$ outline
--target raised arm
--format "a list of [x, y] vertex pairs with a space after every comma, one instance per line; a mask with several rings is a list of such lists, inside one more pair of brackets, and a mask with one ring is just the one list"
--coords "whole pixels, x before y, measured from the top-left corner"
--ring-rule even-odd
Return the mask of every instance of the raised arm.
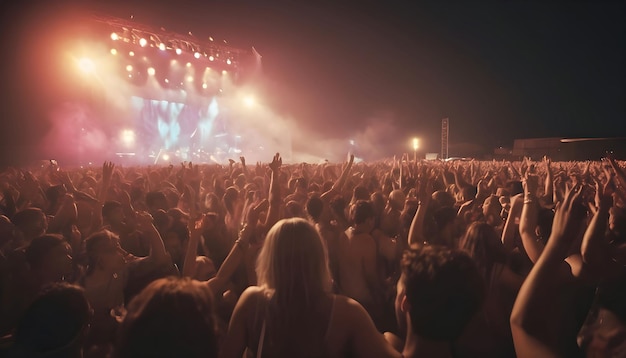
[[194, 277], [196, 270], [196, 260], [198, 247], [202, 232], [204, 232], [206, 228], [205, 214], [198, 217], [196, 207], [196, 197], [195, 192], [188, 184], [185, 188], [181, 199], [187, 201], [187, 205], [189, 209], [189, 213], [188, 230], [190, 235], [182, 270], [182, 277]]
[[[574, 355], [578, 353], [576, 337], [579, 327], [572, 327], [575, 312], [576, 302], [582, 298], [572, 294], [574, 280], [568, 266], [564, 261], [570, 251], [585, 213], [581, 209], [581, 186], [580, 183], [567, 192], [564, 201], [556, 211], [551, 236], [545, 249], [520, 289], [511, 316], [511, 326], [517, 357], [562, 357]], [[558, 309], [553, 305], [557, 297]]]
[[268, 204], [267, 200], [264, 200], [249, 211], [246, 220], [246, 224], [241, 231], [238, 238], [232, 248], [229, 254], [224, 261], [219, 270], [214, 278], [210, 279], [207, 283], [214, 295], [221, 294], [225, 289], [232, 276], [244, 260], [247, 251], [250, 245], [250, 241], [255, 233], [259, 216], [262, 211], [266, 209]]
[[340, 176], [335, 182], [330, 190], [326, 192], [321, 195], [321, 199], [324, 200], [330, 199], [334, 195], [339, 194], [344, 186], [354, 161], [354, 155], [350, 154], [349, 160], [346, 166], [344, 167]]
[[272, 161], [269, 165], [271, 172], [269, 195], [269, 206], [268, 211], [264, 225], [264, 229], [267, 231], [280, 219], [280, 208], [282, 204], [280, 176], [281, 172], [280, 169], [282, 165], [282, 159], [277, 152], [274, 156]]
[[250, 180], [251, 178], [249, 174], [249, 173], [248, 169], [246, 165], [246, 161], [244, 156], [240, 156], [240, 161], [242, 165], [242, 167], [243, 173], [246, 178], [246, 180]]
[[424, 222], [429, 203], [432, 197], [432, 188], [433, 184], [431, 178], [422, 177], [418, 182], [418, 208], [410, 226], [408, 237], [408, 243], [409, 247], [414, 244], [420, 245], [427, 241], [424, 235]]
[[550, 205], [554, 204], [554, 175], [551, 166], [551, 159], [546, 156], [543, 157], [543, 162], [545, 166], [546, 174], [544, 185], [544, 199], [546, 204]]
[[105, 203], [107, 193], [110, 185], [113, 172], [115, 166], [112, 162], [108, 162], [104, 161], [102, 168], [102, 180], [100, 190], [98, 194], [98, 199], [101, 203]]
[[501, 240], [507, 252], [511, 252], [515, 247], [515, 233], [518, 231], [521, 214], [523, 207], [523, 194], [519, 194], [510, 198], [511, 202], [511, 205], [505, 225], [503, 229], [502, 236]]
[[168, 261], [170, 258], [165, 248], [164, 244], [160, 235], [153, 223], [153, 218], [149, 213], [145, 212], [137, 213], [137, 219], [138, 229], [149, 239], [150, 252], [147, 258], [159, 263]]
[[593, 271], [603, 275], [610, 275], [614, 272], [620, 272], [621, 268], [611, 259], [609, 251], [609, 244], [606, 240], [605, 234], [608, 225], [609, 211], [613, 204], [613, 200], [612, 196], [614, 189], [613, 177], [609, 177], [604, 186], [596, 181], [596, 190], [595, 201], [596, 211], [584, 235], [581, 249], [583, 261], [591, 267]]
[[526, 175], [523, 181], [524, 189], [524, 194], [523, 207], [520, 218], [519, 231], [525, 251], [532, 262], [535, 264], [544, 248], [544, 244], [540, 242], [536, 233], [536, 229], [538, 221], [539, 205], [536, 194], [539, 182], [538, 183], [539, 178], [534, 175]]

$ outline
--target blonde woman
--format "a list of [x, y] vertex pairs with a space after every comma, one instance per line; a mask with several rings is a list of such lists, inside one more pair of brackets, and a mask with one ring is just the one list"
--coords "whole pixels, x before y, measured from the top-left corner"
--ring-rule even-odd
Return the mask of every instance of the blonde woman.
[[376, 329], [371, 319], [361, 305], [352, 299], [331, 293], [332, 278], [329, 271], [326, 250], [315, 228], [304, 219], [294, 218], [279, 221], [269, 232], [257, 261], [258, 286], [249, 287], [239, 299], [232, 316], [222, 356], [240, 358], [247, 349], [250, 356], [263, 357], [392, 357], [399, 356]]

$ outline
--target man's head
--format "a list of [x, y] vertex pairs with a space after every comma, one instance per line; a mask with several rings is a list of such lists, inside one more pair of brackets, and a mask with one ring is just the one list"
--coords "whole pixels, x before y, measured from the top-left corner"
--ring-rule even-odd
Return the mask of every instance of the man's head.
[[55, 282], [62, 281], [64, 276], [71, 275], [73, 271], [71, 251], [70, 245], [65, 241], [61, 235], [51, 234], [46, 234], [32, 240], [32, 241], [25, 251], [26, 259], [33, 271], [37, 273], [46, 282]]
[[123, 269], [125, 262], [125, 256], [126, 252], [121, 248], [118, 237], [110, 231], [105, 230], [97, 232], [88, 237], [85, 242], [87, 259], [88, 259], [88, 274], [97, 269], [103, 270], [110, 273], [115, 273]]
[[453, 250], [438, 246], [424, 246], [420, 248], [413, 247], [405, 251], [401, 262], [402, 274], [398, 283], [396, 302], [396, 312], [399, 319], [403, 316], [408, 316], [413, 333], [428, 340], [442, 341], [451, 341], [459, 337], [467, 324], [480, 308], [484, 298], [484, 283], [473, 260], [465, 253], [459, 250]]
[[163, 192], [157, 191], [151, 191], [146, 194], [146, 204], [149, 212], [154, 212], [160, 209], [167, 211], [169, 207], [166, 196]]
[[388, 199], [388, 203], [389, 207], [397, 211], [401, 211], [404, 207], [406, 198], [406, 196], [402, 190], [396, 189], [391, 192]]
[[306, 204], [306, 211], [312, 220], [317, 223], [320, 219], [323, 211], [324, 205], [322, 200], [317, 196], [312, 196], [314, 197], [309, 198]]
[[12, 221], [17, 231], [27, 242], [37, 237], [42, 235], [46, 232], [48, 224], [47, 218], [44, 212], [38, 208], [28, 208], [18, 212], [13, 216]]
[[124, 214], [123, 209], [121, 203], [114, 201], [108, 201], [103, 204], [102, 210], [102, 217], [105, 223], [113, 225], [118, 225], [122, 223], [124, 219]]
[[61, 357], [74, 356], [70, 353], [81, 349], [82, 339], [86, 331], [92, 312], [84, 293], [83, 288], [65, 283], [56, 283], [44, 289], [30, 306], [19, 323], [15, 333], [15, 348], [26, 356], [33, 357]]
[[358, 200], [353, 206], [351, 210], [351, 219], [354, 224], [358, 226], [361, 225], [371, 224], [373, 229], [375, 214], [374, 208], [371, 202], [363, 200]]

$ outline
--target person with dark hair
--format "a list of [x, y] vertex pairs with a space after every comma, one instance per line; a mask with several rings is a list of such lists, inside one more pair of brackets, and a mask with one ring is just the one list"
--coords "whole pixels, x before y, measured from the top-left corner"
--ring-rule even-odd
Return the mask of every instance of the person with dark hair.
[[401, 263], [402, 273], [397, 285], [396, 312], [399, 321], [406, 321], [406, 338], [402, 352], [403, 357], [452, 357], [455, 352], [454, 342], [459, 338], [471, 320], [479, 311], [483, 303], [484, 295], [484, 287], [482, 278], [473, 260], [464, 252], [439, 246], [413, 246], [404, 253]]
[[509, 323], [509, 318], [518, 292], [525, 278], [513, 271], [508, 264], [508, 255], [499, 235], [491, 225], [483, 222], [474, 222], [468, 228], [465, 235], [459, 243], [459, 248], [467, 252], [475, 262], [486, 286], [485, 304], [483, 308], [483, 316], [486, 322], [479, 322], [486, 324], [487, 330], [480, 330], [483, 332], [473, 332], [474, 336], [470, 340], [477, 341], [481, 338], [492, 339], [494, 346], [490, 349], [500, 357], [514, 357], [515, 355]]
[[50, 283], [63, 281], [65, 277], [69, 277], [73, 272], [71, 251], [71, 247], [61, 235], [51, 234], [47, 234], [34, 239], [25, 251], [25, 257], [30, 269], [30, 273], [34, 283], [40, 288]]
[[374, 228], [375, 213], [372, 205], [369, 201], [359, 200], [354, 205], [352, 211], [352, 219], [353, 225], [340, 235], [338, 246], [338, 282], [339, 292], [356, 300], [365, 307], [376, 323], [380, 324], [383, 312], [383, 302], [382, 281], [379, 274], [378, 251], [377, 243], [371, 233]]
[[146, 198], [145, 200], [147, 208], [147, 211], [151, 214], [158, 210], [163, 210], [167, 211], [169, 209], [169, 205], [166, 197], [164, 193], [160, 191], [151, 191], [146, 194]]
[[110, 231], [119, 236], [121, 247], [126, 251], [137, 256], [147, 256], [149, 248], [148, 245], [140, 234], [135, 230], [133, 221], [126, 217], [124, 205], [117, 201], [106, 201], [101, 208], [103, 228]]
[[93, 234], [85, 240], [85, 244], [87, 259], [87, 271], [82, 283], [89, 301], [95, 312], [93, 325], [89, 337], [88, 345], [105, 347], [112, 342], [116, 326], [115, 320], [111, 312], [121, 311], [126, 303], [131, 299], [133, 294], [140, 292], [145, 286], [154, 280], [172, 274], [176, 271], [165, 249], [163, 242], [159, 233], [152, 223], [152, 217], [146, 212], [138, 214], [138, 228], [150, 241], [150, 256], [138, 258], [129, 254], [121, 248], [118, 237], [110, 231], [104, 230]]
[[23, 250], [13, 251], [6, 274], [3, 278], [5, 286], [0, 307], [0, 329], [3, 333], [8, 329], [14, 328], [20, 316], [44, 285], [63, 281], [67, 278], [73, 278], [72, 252], [69, 244], [59, 235], [47, 234], [36, 238]]
[[15, 238], [11, 245], [12, 250], [27, 246], [34, 238], [42, 235], [47, 231], [48, 225], [47, 215], [39, 208], [26, 208], [16, 213], [11, 220], [15, 227]]
[[227, 188], [222, 198], [222, 202], [225, 209], [225, 214], [224, 221], [229, 234], [233, 240], [236, 238], [241, 220], [242, 212], [244, 201], [236, 187], [232, 186]]
[[82, 349], [92, 313], [90, 306], [81, 287], [65, 283], [55, 283], [45, 287], [27, 310], [21, 319], [15, 331], [14, 338], [14, 343], [7, 357], [14, 358], [82, 358]]
[[218, 356], [218, 344], [217, 323], [214, 313], [214, 307], [212, 295], [208, 286], [204, 283], [186, 278], [169, 277], [154, 281], [131, 300], [118, 332], [113, 357], [118, 358], [138, 358], [142, 357], [161, 358], [173, 358], [177, 357], [196, 358], [210, 358]]
[[434, 237], [430, 239], [432, 244], [436, 244], [450, 248], [454, 248], [457, 246], [456, 231], [455, 233], [456, 226], [457, 212], [452, 206], [445, 206], [434, 211], [433, 218], [436, 230]]

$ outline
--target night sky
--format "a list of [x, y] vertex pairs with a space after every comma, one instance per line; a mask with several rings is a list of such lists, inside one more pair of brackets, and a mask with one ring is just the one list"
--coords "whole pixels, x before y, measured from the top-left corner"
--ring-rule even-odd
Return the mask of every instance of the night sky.
[[[258, 97], [278, 113], [295, 119], [303, 129], [318, 132], [333, 138], [347, 138], [377, 120], [391, 120], [402, 143], [414, 135], [422, 137], [423, 151], [438, 151], [441, 118], [450, 117], [450, 143], [473, 143], [488, 149], [498, 146], [510, 147], [514, 138], [545, 137], [626, 137], [626, 2], [536, 2], [482, 2], [473, 4], [438, 2], [416, 5], [409, 1], [224, 1], [164, 1], [79, 1], [80, 7], [127, 18], [132, 14], [135, 21], [184, 33], [190, 31], [199, 38], [226, 39], [231, 45], [248, 49], [254, 46], [263, 57], [264, 83], [258, 85]], [[3, 43], [16, 51], [5, 51], [5, 92], [2, 118], [4, 125], [14, 124], [2, 134], [3, 159], [28, 158], [28, 153], [18, 148], [20, 155], [6, 154], [16, 151], [16, 145], [28, 145], [37, 139], [23, 127], [36, 124], [41, 113], [30, 84], [22, 80], [31, 78], [22, 57], [43, 22], [77, 5], [69, 1], [59, 5], [30, 4], [3, 12]]]

